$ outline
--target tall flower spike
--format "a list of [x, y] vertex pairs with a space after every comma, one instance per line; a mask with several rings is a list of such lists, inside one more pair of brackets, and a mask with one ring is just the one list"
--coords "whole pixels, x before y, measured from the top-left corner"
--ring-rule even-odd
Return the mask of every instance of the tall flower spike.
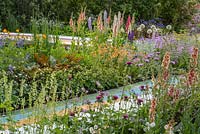
[[198, 48], [194, 47], [193, 49], [193, 53], [192, 53], [191, 58], [192, 62], [191, 60], [192, 67], [196, 67], [198, 62]]
[[169, 68], [170, 60], [170, 56], [169, 52], [166, 52], [163, 59], [162, 63], [162, 67], [165, 69], [168, 69]]
[[88, 26], [89, 30], [92, 30], [92, 20], [90, 16], [88, 19]]
[[114, 38], [117, 34], [117, 17], [118, 16], [114, 15], [113, 28], [113, 36]]
[[103, 18], [104, 20], [104, 27], [107, 27], [107, 11], [105, 9]]
[[154, 122], [155, 120], [156, 109], [156, 105], [157, 103], [155, 98], [154, 97], [151, 101], [151, 106], [149, 112], [149, 117], [151, 122]]
[[73, 31], [74, 33], [75, 31], [75, 27], [74, 22], [72, 18], [72, 15], [69, 22], [71, 28]]
[[121, 26], [121, 12], [118, 12], [117, 23], [117, 29], [116, 27], [117, 32], [117, 34]]
[[78, 22], [77, 20], [78, 30], [80, 30], [80, 27], [83, 22], [85, 19], [85, 10], [81, 10], [80, 14], [79, 15]]
[[131, 22], [133, 25], [135, 22], [135, 16], [133, 14]]
[[133, 41], [134, 35], [134, 31], [133, 30], [129, 32], [128, 35], [128, 39], [131, 43]]
[[193, 53], [191, 54], [191, 58], [190, 65], [191, 63], [191, 68], [188, 74], [187, 79], [187, 86], [192, 86], [194, 84], [198, 77], [196, 72], [195, 69], [198, 63], [198, 48], [193, 47], [195, 48], [193, 48]]
[[129, 27], [131, 23], [131, 19], [130, 14], [127, 19], [126, 26], [126, 32], [129, 33]]
[[99, 31], [102, 31], [103, 29], [102, 17], [102, 13], [100, 13], [97, 19], [97, 27]]
[[69, 23], [71, 28], [72, 28], [74, 23], [73, 24], [73, 20], [71, 16]]

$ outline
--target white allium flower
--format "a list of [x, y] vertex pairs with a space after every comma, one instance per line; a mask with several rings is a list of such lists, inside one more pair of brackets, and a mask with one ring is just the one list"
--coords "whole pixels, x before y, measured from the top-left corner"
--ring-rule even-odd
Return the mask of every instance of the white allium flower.
[[149, 34], [151, 34], [153, 31], [150, 29], [148, 29], [147, 32]]
[[166, 28], [166, 29], [171, 30], [172, 28], [172, 26], [171, 25], [167, 25]]
[[142, 24], [139, 26], [143, 29], [146, 27], [144, 26], [146, 25]]
[[151, 25], [151, 29], [153, 30], [157, 28], [156, 27], [155, 25]]
[[142, 30], [143, 29], [139, 26], [137, 29], [138, 32], [141, 32]]

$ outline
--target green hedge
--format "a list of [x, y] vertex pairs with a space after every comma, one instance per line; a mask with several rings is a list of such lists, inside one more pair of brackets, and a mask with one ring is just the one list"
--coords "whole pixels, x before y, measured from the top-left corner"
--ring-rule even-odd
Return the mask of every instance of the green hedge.
[[27, 0], [29, 1], [23, 0], [1, 0], [0, 7], [0, 25], [2, 25], [2, 28], [6, 28], [14, 32], [16, 28], [20, 26], [24, 33], [30, 31], [30, 21], [33, 16], [37, 18], [46, 17], [52, 20], [58, 20], [67, 24], [72, 13], [77, 18], [78, 14], [82, 7], [86, 7], [87, 11], [87, 16], [94, 16], [98, 15], [100, 11], [105, 10], [110, 11], [112, 8], [112, 15], [119, 11], [125, 12], [125, 16], [135, 13], [137, 18], [137, 19], [141, 19], [148, 20], [159, 17], [164, 19], [166, 24], [172, 23], [176, 29], [180, 29], [182, 25], [186, 23], [190, 18], [192, 14], [193, 10], [192, 6], [199, 0], [149, 0], [151, 1], [143, 0], [95, 0], [90, 1], [86, 0], [61, 0], [57, 1], [53, 0]]

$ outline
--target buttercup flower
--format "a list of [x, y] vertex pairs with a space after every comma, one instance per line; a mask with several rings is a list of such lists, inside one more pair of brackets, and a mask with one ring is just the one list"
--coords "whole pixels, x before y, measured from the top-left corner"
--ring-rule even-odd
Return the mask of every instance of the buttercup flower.
[[16, 32], [19, 33], [19, 29], [16, 29]]

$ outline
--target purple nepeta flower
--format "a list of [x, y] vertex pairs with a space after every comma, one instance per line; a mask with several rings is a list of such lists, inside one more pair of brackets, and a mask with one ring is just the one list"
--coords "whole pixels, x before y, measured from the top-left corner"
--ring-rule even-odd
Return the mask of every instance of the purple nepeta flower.
[[143, 60], [147, 63], [149, 63], [151, 61], [148, 59]]
[[161, 53], [159, 52], [154, 52], [158, 55]]
[[161, 38], [160, 36], [156, 38], [155, 43], [155, 48], [159, 48], [159, 49], [163, 48], [164, 40], [163, 42], [162, 36]]
[[157, 61], [161, 59], [159, 57], [155, 57], [155, 58], [153, 59]]
[[133, 63], [136, 63], [140, 61], [140, 58], [134, 58], [133, 61]]
[[0, 48], [4, 47], [5, 43], [2, 38], [1, 40], [0, 38]]
[[102, 98], [105, 94], [105, 92], [99, 91], [99, 96], [102, 96]]
[[173, 65], [177, 63], [175, 61], [171, 61], [171, 62]]
[[177, 51], [179, 52], [177, 53], [182, 53], [182, 52], [184, 48], [184, 46], [178, 46]]
[[25, 40], [21, 39], [17, 41], [16, 46], [16, 47], [20, 48], [24, 46], [24, 41]]
[[145, 64], [141, 63], [136, 65], [138, 66], [139, 67], [140, 67], [144, 65]]
[[147, 56], [147, 58], [150, 58], [154, 56], [154, 53], [149, 53]]
[[128, 39], [131, 43], [133, 41], [134, 37], [134, 31], [133, 30], [129, 32], [128, 35]]
[[160, 28], [164, 28], [166, 26], [164, 24], [160, 23], [156, 24], [156, 26]]
[[88, 26], [89, 30], [92, 30], [92, 18], [90, 16], [88, 19]]

